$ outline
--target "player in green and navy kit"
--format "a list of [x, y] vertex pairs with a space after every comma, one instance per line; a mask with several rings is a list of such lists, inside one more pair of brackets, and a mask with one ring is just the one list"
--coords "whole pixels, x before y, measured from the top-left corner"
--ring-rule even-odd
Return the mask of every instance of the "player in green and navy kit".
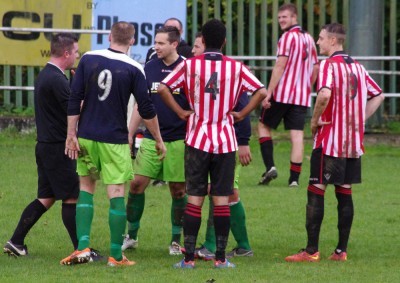
[[[127, 206], [128, 234], [125, 239], [122, 248], [124, 250], [128, 248], [136, 248], [138, 244], [138, 231], [140, 226], [140, 222], [145, 204], [145, 190], [152, 179], [167, 181], [170, 189], [172, 200], [171, 210], [172, 236], [169, 249], [170, 255], [177, 255], [181, 254], [180, 240], [181, 236], [183, 215], [186, 204], [185, 182], [184, 169], [184, 141], [186, 133], [186, 121], [181, 120], [174, 112], [165, 105], [157, 92], [158, 85], [183, 59], [177, 52], [177, 47], [180, 40], [180, 34], [176, 27], [167, 26], [159, 29], [156, 34], [155, 41], [155, 48], [158, 58], [150, 61], [145, 65], [146, 80], [151, 91], [151, 98], [155, 106], [159, 121], [161, 134], [166, 146], [168, 154], [164, 160], [160, 161], [154, 146], [155, 142], [151, 134], [147, 129], [145, 132], [144, 137], [135, 161], [134, 168], [135, 177], [131, 184]], [[190, 109], [182, 88], [174, 92], [174, 97], [181, 107], [185, 109]], [[132, 119], [140, 119], [139, 115], [133, 115]]]

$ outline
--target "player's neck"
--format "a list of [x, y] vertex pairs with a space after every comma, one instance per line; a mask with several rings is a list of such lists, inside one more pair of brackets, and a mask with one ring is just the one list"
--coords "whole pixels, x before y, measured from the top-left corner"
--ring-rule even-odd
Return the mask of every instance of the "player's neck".
[[339, 51], [343, 51], [343, 47], [342, 45], [338, 46], [340, 45], [332, 47], [330, 51], [329, 50], [329, 55], [328, 55], [329, 57], [333, 55], [334, 53]]
[[56, 66], [64, 72], [65, 72], [66, 67], [65, 66], [63, 63], [63, 61], [58, 59], [59, 58], [51, 57], [49, 61], [52, 64]]
[[179, 55], [175, 52], [169, 55], [164, 58], [163, 59], [164, 64], [168, 66], [174, 63], [179, 57]]
[[127, 54], [129, 49], [129, 46], [124, 45], [120, 45], [113, 43], [111, 43], [110, 46], [110, 48], [116, 51], [123, 52], [121, 53]]

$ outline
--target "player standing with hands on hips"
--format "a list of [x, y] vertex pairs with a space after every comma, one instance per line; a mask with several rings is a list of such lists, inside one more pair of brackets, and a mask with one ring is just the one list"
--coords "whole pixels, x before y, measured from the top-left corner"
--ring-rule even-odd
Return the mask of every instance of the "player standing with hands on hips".
[[354, 209], [352, 197], [352, 184], [361, 183], [361, 156], [364, 152], [363, 142], [365, 121], [376, 111], [384, 99], [381, 89], [369, 75], [364, 67], [344, 52], [343, 45], [347, 34], [342, 24], [333, 23], [324, 26], [320, 32], [318, 42], [321, 55], [330, 56], [321, 62], [318, 80], [317, 97], [311, 122], [311, 130], [314, 137], [314, 144], [310, 163], [310, 175], [307, 195], [306, 218], [306, 226], [308, 241], [305, 249], [296, 254], [286, 257], [285, 261], [294, 262], [313, 262], [321, 260], [318, 246], [320, 229], [324, 215], [324, 194], [328, 184], [334, 184], [337, 201], [339, 240], [336, 248], [328, 259], [336, 261], [347, 261], [347, 247], [354, 214]]
[[[224, 56], [221, 51], [226, 41], [226, 28], [220, 20], [212, 19], [202, 27], [202, 33], [206, 49], [203, 55], [188, 59], [179, 64], [163, 81], [158, 90], [165, 103], [178, 114], [181, 119], [188, 120], [186, 139], [185, 164], [185, 176], [187, 188], [188, 200], [184, 216], [184, 234], [185, 258], [173, 267], [178, 268], [194, 268], [194, 256], [196, 241], [201, 222], [201, 212], [204, 199], [208, 192], [208, 176], [210, 176], [210, 194], [213, 198], [214, 208], [214, 220], [216, 239], [216, 249], [214, 265], [218, 269], [236, 267], [226, 259], [225, 253], [230, 227], [230, 221], [229, 196], [233, 194], [234, 173], [237, 144], [234, 127], [234, 120], [241, 120], [246, 116], [264, 99], [263, 104], [268, 107], [270, 102], [266, 90], [256, 77], [241, 63]], [[192, 111], [183, 110], [173, 98], [171, 92], [175, 89], [184, 87]], [[239, 98], [246, 91], [252, 92], [253, 96], [248, 105], [239, 112], [232, 112]]]
[[[236, 137], [238, 145], [237, 162], [236, 161], [233, 191], [234, 193], [229, 197], [230, 217], [230, 228], [236, 242], [236, 247], [225, 255], [228, 258], [236, 256], [244, 257], [253, 256], [253, 252], [250, 245], [246, 225], [246, 214], [239, 192], [240, 177], [241, 167], [249, 165], [252, 159], [251, 153], [249, 145], [249, 140], [251, 136], [251, 125], [250, 116], [246, 116], [243, 120], [234, 124]], [[195, 249], [195, 255], [199, 258], [206, 260], [211, 260], [215, 258], [216, 240], [213, 219], [213, 205], [212, 198], [210, 195], [209, 202], [209, 213], [206, 232], [205, 241], [200, 247]], [[201, 32], [197, 32], [192, 51], [195, 57], [204, 53], [205, 49]], [[237, 112], [244, 108], [248, 103], [249, 99], [247, 93], [241, 95], [234, 109]]]

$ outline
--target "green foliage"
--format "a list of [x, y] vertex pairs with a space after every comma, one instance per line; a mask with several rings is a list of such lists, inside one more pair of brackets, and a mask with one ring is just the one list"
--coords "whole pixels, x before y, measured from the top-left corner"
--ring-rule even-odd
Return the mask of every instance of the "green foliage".
[[400, 134], [400, 121], [388, 121], [386, 124], [386, 129], [387, 127], [388, 132], [395, 134]]
[[[125, 268], [109, 268], [102, 262], [78, 266], [60, 266], [59, 261], [73, 250], [60, 216], [61, 203], [57, 202], [32, 229], [26, 240], [29, 250], [29, 256], [17, 259], [0, 256], [1, 276], [2, 282], [91, 282], [205, 282], [210, 279], [215, 279], [216, 283], [229, 282], [398, 282], [400, 278], [400, 266], [397, 247], [400, 240], [400, 202], [398, 196], [398, 178], [393, 172], [399, 171], [399, 149], [391, 146], [367, 146], [367, 153], [363, 159], [363, 184], [354, 186], [355, 218], [349, 245], [349, 260], [345, 263], [330, 262], [326, 259], [334, 248], [337, 240], [337, 222], [336, 201], [332, 187], [328, 187], [325, 199], [325, 215], [320, 238], [321, 263], [292, 264], [284, 262], [284, 257], [295, 252], [306, 245], [305, 220], [306, 188], [309, 169], [309, 160], [312, 140], [307, 140], [299, 189], [288, 189], [290, 144], [283, 133], [278, 132], [275, 141], [275, 156], [279, 177], [268, 186], [256, 186], [263, 169], [259, 148], [255, 136], [251, 142], [253, 163], [242, 170], [240, 194], [246, 210], [247, 226], [251, 244], [255, 254], [253, 258], [235, 258], [231, 261], [238, 265], [235, 270], [214, 270], [211, 262], [197, 262], [196, 270], [174, 270], [171, 266], [182, 258], [167, 255], [170, 236], [170, 194], [167, 187], [149, 187], [146, 192], [146, 205], [139, 233], [139, 248], [125, 253], [129, 259], [137, 261], [136, 266]], [[10, 237], [25, 206], [36, 197], [37, 176], [34, 154], [34, 134], [24, 135], [0, 132], [0, 198], [1, 216], [0, 244], [4, 244]], [[93, 222], [91, 244], [105, 255], [109, 254], [108, 203], [104, 186], [100, 182], [95, 193], [95, 213]], [[204, 218], [199, 236], [199, 242], [204, 240], [206, 222]], [[207, 201], [202, 213], [205, 219], [209, 213]], [[230, 237], [228, 249], [234, 248], [234, 240]]]
[[7, 105], [0, 106], [0, 117], [3, 116], [15, 116], [30, 117], [34, 116], [34, 108], [32, 107], [16, 107], [12, 104], [5, 104]]

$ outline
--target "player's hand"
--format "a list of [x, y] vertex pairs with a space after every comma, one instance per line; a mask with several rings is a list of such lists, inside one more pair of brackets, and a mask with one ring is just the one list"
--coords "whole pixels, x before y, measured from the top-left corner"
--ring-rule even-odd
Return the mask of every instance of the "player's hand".
[[66, 155], [73, 160], [78, 158], [78, 156], [80, 149], [78, 140], [76, 136], [77, 135], [70, 136], [72, 135], [68, 135], [66, 140], [65, 147], [65, 155]]
[[185, 121], [187, 121], [191, 114], [195, 112], [192, 110], [181, 110], [183, 111], [178, 114], [179, 118]]
[[262, 104], [261, 102], [263, 108], [267, 109], [271, 107], [270, 98], [271, 100], [271, 96], [270, 94], [262, 100]]
[[236, 123], [244, 119], [244, 118], [241, 114], [240, 112], [236, 112], [232, 111], [233, 112], [228, 113], [233, 116], [234, 119], [234, 123]]
[[320, 117], [318, 120], [314, 119], [311, 119], [311, 125], [310, 123], [311, 128], [311, 132], [313, 137], [315, 137], [316, 134], [318, 129], [319, 128], [325, 125], [331, 124], [331, 122], [329, 121], [322, 121]]
[[132, 151], [133, 143], [134, 142], [133, 135], [132, 136], [129, 132], [128, 137], [128, 143], [131, 151]]
[[250, 149], [249, 145], [239, 145], [238, 149], [239, 161], [243, 167], [249, 165], [252, 160], [251, 152]]
[[160, 157], [159, 156], [159, 160], [163, 160], [165, 158], [167, 150], [163, 141], [159, 141], [161, 142], [156, 142], [155, 148], [156, 146], [157, 153]]

